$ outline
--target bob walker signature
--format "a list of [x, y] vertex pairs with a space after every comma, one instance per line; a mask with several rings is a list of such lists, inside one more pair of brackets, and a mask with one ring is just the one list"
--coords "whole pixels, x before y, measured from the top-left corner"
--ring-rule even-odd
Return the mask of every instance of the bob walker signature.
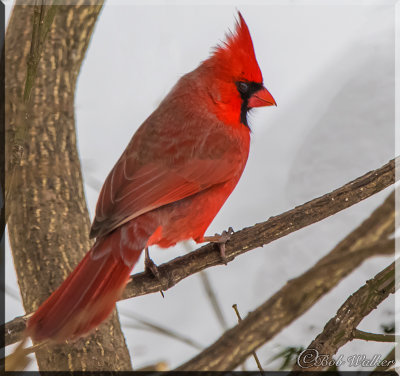
[[376, 354], [371, 357], [367, 357], [366, 355], [362, 354], [356, 354], [349, 356], [345, 359], [343, 353], [336, 358], [332, 358], [328, 355], [320, 354], [317, 350], [313, 349], [307, 349], [300, 353], [297, 359], [297, 365], [302, 368], [323, 367], [341, 366], [345, 365], [349, 367], [391, 367], [395, 364], [395, 360], [391, 360], [383, 359], [382, 355]]

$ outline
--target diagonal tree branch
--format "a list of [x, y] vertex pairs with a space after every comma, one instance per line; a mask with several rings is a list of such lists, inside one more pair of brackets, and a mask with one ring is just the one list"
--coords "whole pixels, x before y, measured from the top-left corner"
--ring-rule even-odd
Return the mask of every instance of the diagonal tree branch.
[[[256, 248], [261, 247], [289, 234], [324, 219], [369, 197], [394, 183], [398, 176], [400, 157], [397, 157], [395, 166], [395, 158], [380, 168], [370, 172], [331, 192], [277, 216], [269, 218], [268, 220], [234, 233], [226, 245], [226, 258], [229, 263], [236, 257]], [[167, 290], [185, 278], [200, 271], [213, 266], [222, 264], [218, 250], [211, 244], [207, 244], [191, 253], [173, 260], [158, 267], [160, 274], [160, 280], [155, 279], [146, 273], [138, 274], [128, 283], [123, 295], [124, 299], [159, 291], [160, 289]]]
[[234, 369], [246, 359], [252, 352], [272, 338], [284, 328], [310, 308], [320, 298], [327, 293], [367, 258], [379, 254], [394, 254], [394, 239], [386, 239], [394, 230], [394, 191], [364, 222], [344, 239], [328, 254], [302, 275], [289, 281], [280, 290], [254, 311], [249, 314], [240, 324], [226, 332], [214, 343], [197, 356], [177, 369], [179, 371], [203, 370], [217, 371]]
[[199, 274], [201, 280], [209, 301], [213, 310], [222, 329], [224, 330], [228, 329], [228, 325], [221, 308], [215, 291], [207, 273], [208, 272], [202, 271]]
[[316, 361], [315, 356], [320, 355], [328, 356], [327, 361], [331, 360], [333, 355], [345, 344], [355, 338], [355, 329], [361, 321], [366, 316], [399, 287], [399, 281], [395, 281], [395, 261], [379, 273], [372, 279], [368, 280], [358, 291], [351, 295], [339, 309], [334, 317], [326, 324], [324, 329], [308, 347], [306, 350], [301, 353], [294, 368], [292, 374], [297, 374], [306, 368], [309, 371], [322, 371], [325, 367], [321, 363]]
[[[281, 237], [321, 220], [362, 200], [369, 197], [394, 183], [395, 179], [395, 159], [378, 169], [370, 172], [334, 191], [304, 204], [252, 227], [246, 228], [233, 234], [230, 241], [226, 245], [226, 255], [229, 262], [236, 256], [255, 248], [271, 242]], [[341, 273], [335, 273], [336, 278], [326, 278], [326, 275], [314, 272], [315, 266], [298, 279], [300, 284], [307, 280], [313, 292], [316, 281], [322, 279], [321, 289], [315, 289], [315, 301], [326, 292], [370, 255], [390, 252], [392, 244], [381, 244], [381, 249], [368, 249], [357, 251], [348, 265], [342, 265], [341, 254], [351, 248], [355, 251], [356, 240], [360, 237], [365, 237], [365, 245], [377, 242], [381, 238], [375, 234], [387, 235], [394, 231], [394, 192], [386, 201], [357, 229], [344, 240], [326, 257], [320, 260], [318, 264], [318, 271], [322, 265], [326, 273], [337, 268], [344, 268]], [[125, 289], [122, 299], [126, 299], [150, 293], [158, 292], [161, 288], [165, 290], [173, 286], [185, 278], [207, 268], [221, 263], [220, 257], [214, 246], [209, 244], [191, 253], [159, 266], [160, 280], [147, 273], [140, 273], [133, 276]], [[5, 346], [18, 342], [25, 327], [27, 316], [16, 318], [5, 324]], [[287, 317], [296, 318], [313, 304], [304, 307], [300, 302], [299, 311], [293, 310]], [[296, 294], [299, 285], [292, 285]], [[286, 286], [277, 294], [283, 293]], [[283, 323], [281, 329], [288, 324]], [[357, 248], [364, 247], [358, 244]]]
[[[226, 258], [229, 263], [237, 256], [256, 248], [261, 247], [289, 234], [324, 219], [361, 201], [389, 186], [395, 182], [395, 160], [393, 159], [379, 169], [372, 171], [349, 183], [331, 192], [263, 222], [234, 233], [226, 245]], [[185, 278], [207, 268], [221, 264], [220, 256], [213, 244], [208, 244], [184, 256], [180, 257], [158, 267], [160, 274], [160, 279], [154, 279], [151, 275], [144, 273], [135, 275], [128, 284], [123, 295], [123, 299], [129, 298], [159, 291], [160, 289], [167, 290]], [[396, 171], [399, 170], [400, 157], [396, 157]]]

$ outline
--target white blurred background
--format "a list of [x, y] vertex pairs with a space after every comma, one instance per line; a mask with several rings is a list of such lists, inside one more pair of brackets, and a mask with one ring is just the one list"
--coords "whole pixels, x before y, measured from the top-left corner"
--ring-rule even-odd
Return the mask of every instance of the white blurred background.
[[[208, 230], [208, 235], [232, 227], [236, 230], [257, 223], [334, 189], [363, 174], [384, 164], [394, 156], [394, 32], [395, 28], [394, 1], [375, 1], [353, 2], [337, 1], [223, 2], [121, 1], [109, 0], [100, 15], [78, 80], [76, 103], [77, 133], [88, 205], [92, 219], [101, 184], [137, 128], [155, 108], [181, 75], [195, 68], [234, 25], [236, 10], [241, 11], [249, 27], [265, 84], [278, 103], [278, 107], [258, 109], [251, 114], [252, 141], [249, 161], [241, 181]], [[259, 249], [246, 253], [227, 265], [207, 270], [228, 325], [233, 327], [237, 321], [232, 305], [236, 303], [243, 317], [266, 300], [289, 280], [308, 269], [369, 215], [391, 193], [389, 189], [334, 216]], [[131, 313], [185, 335], [205, 347], [215, 341], [223, 332], [208, 299], [199, 276], [195, 274], [165, 293], [165, 300], [157, 293], [118, 303], [122, 323], [135, 368], [163, 360], [173, 369], [200, 351], [180, 341], [152, 331], [132, 328], [138, 322], [128, 317]], [[369, 260], [306, 313], [257, 352], [265, 370], [277, 369], [282, 361], [269, 362], [285, 346], [307, 346], [350, 294], [392, 261], [389, 256]], [[6, 321], [23, 313], [10, 251], [6, 254]], [[360, 324], [360, 329], [373, 332], [382, 332], [380, 325], [394, 322], [394, 298], [390, 297]], [[392, 348], [391, 344], [366, 342], [355, 340], [338, 351], [346, 357], [355, 354], [364, 354], [368, 357], [378, 353], [384, 357]], [[151, 249], [152, 258], [158, 265], [188, 251], [184, 244], [167, 250]], [[247, 370], [257, 369], [251, 357], [246, 363]], [[134, 271], [144, 270], [140, 260]], [[7, 15], [11, 9], [11, 3], [7, 2]]]

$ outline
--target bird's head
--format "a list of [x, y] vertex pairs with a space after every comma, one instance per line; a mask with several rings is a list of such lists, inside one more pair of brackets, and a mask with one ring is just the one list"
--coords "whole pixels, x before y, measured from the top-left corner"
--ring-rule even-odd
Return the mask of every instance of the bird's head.
[[219, 118], [226, 122], [243, 124], [248, 126], [247, 119], [247, 114], [250, 109], [257, 107], [276, 105], [275, 100], [264, 86], [262, 74], [257, 62], [250, 33], [241, 13], [239, 11], [235, 31], [226, 36], [226, 41], [216, 47], [213, 52], [210, 58], [203, 63], [212, 77], [208, 89], [216, 108], [216, 113]]

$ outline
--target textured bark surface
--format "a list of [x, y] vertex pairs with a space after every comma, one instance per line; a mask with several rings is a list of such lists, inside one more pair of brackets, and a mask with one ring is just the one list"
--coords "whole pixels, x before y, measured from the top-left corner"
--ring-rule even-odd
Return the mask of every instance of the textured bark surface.
[[[176, 371], [191, 371], [195, 370], [210, 371], [216, 371], [231, 370], [242, 364], [247, 357], [260, 346], [267, 342], [311, 307], [323, 296], [333, 289], [344, 278], [369, 257], [380, 254], [394, 254], [394, 239], [387, 239], [395, 230], [395, 210], [394, 205], [395, 195], [393, 191], [382, 205], [377, 208], [367, 219], [340, 242], [331, 252], [321, 259], [311, 268], [300, 276], [290, 280], [277, 292], [264, 303], [246, 317], [235, 327], [225, 332], [217, 341], [191, 360], [179, 367]], [[369, 310], [364, 310], [363, 313], [368, 314]]]
[[[280, 290], [277, 294], [282, 294], [286, 289], [297, 296], [297, 300], [305, 304], [296, 304], [297, 308], [291, 310], [290, 306], [280, 307], [286, 312], [284, 316], [292, 321], [325, 293], [331, 289], [343, 278], [368, 257], [381, 254], [390, 254], [394, 248], [394, 239], [387, 239], [387, 235], [394, 231], [394, 191], [377, 210], [359, 227], [345, 238], [333, 251], [307, 272]], [[270, 242], [313, 223], [319, 221], [372, 195], [395, 182], [395, 164], [393, 160], [376, 170], [372, 171], [332, 192], [322, 196], [263, 222], [234, 233], [226, 246], [226, 254], [229, 263], [235, 258], [231, 255], [237, 256]], [[156, 278], [150, 273], [140, 273], [132, 276], [121, 299], [126, 299], [170, 288], [189, 276], [202, 270], [222, 263], [218, 250], [213, 244], [208, 244], [195, 251], [158, 266], [160, 278]], [[26, 323], [26, 317], [17, 317], [5, 325], [5, 340], [7, 345], [14, 343], [19, 340]], [[307, 299], [298, 292], [300, 285], [303, 286]], [[350, 249], [353, 253], [350, 259], [345, 256]], [[278, 330], [286, 325], [286, 321], [282, 321]], [[318, 289], [313, 288], [317, 283], [321, 287]], [[283, 230], [277, 231], [278, 227]]]
[[[77, 152], [74, 115], [74, 97], [76, 81], [101, 5], [88, 5], [90, 1], [80, 2], [86, 5], [59, 6], [43, 48], [43, 52], [37, 71], [37, 76], [33, 86], [29, 108], [24, 109], [28, 113], [26, 141], [23, 145], [21, 164], [16, 170], [12, 200], [7, 203], [10, 214], [8, 230], [25, 312], [33, 312], [55, 290], [73, 269], [91, 246], [89, 236], [90, 222], [83, 189], [80, 163]], [[91, 336], [71, 344], [43, 347], [36, 353], [40, 370], [131, 370], [130, 358], [116, 313]], [[6, 89], [7, 175], [10, 171], [14, 137], [26, 117], [21, 117], [22, 95], [24, 89], [27, 69], [27, 58], [31, 46], [33, 6], [17, 5], [13, 9], [6, 35]]]
[[328, 368], [326, 364], [318, 361], [317, 354], [323, 355], [327, 357], [327, 362], [331, 361], [333, 355], [337, 354], [337, 350], [355, 337], [355, 330], [364, 317], [365, 317], [383, 301], [399, 287], [399, 282], [395, 280], [395, 262], [394, 262], [379, 273], [372, 279], [368, 280], [365, 285], [349, 297], [337, 312], [335, 316], [325, 325], [324, 329], [299, 357], [291, 375], [302, 375], [305, 368], [309, 371], [321, 371]]

